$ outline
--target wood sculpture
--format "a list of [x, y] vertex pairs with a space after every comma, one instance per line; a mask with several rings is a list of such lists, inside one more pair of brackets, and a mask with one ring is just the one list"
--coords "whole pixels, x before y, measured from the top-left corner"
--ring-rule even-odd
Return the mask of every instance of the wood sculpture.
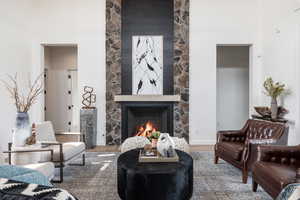
[[28, 145], [32, 145], [36, 144], [36, 126], [34, 122], [32, 125], [32, 135], [26, 139], [26, 144]]
[[94, 88], [87, 86], [85, 86], [84, 89], [84, 94], [81, 96], [83, 97], [82, 104], [85, 105], [81, 108], [86, 109], [94, 109], [95, 107], [91, 105], [95, 103], [96, 103], [96, 94], [92, 93], [94, 92]]

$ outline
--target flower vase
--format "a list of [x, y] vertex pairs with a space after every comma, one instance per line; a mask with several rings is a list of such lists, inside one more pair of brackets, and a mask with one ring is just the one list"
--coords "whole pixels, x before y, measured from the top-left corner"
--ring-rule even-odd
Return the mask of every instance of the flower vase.
[[25, 146], [26, 142], [26, 139], [31, 136], [31, 127], [29, 121], [29, 116], [27, 112], [18, 112], [16, 118], [15, 127], [13, 130], [13, 136], [12, 140], [13, 142], [13, 146], [18, 147], [20, 147]]
[[277, 99], [276, 98], [272, 98], [271, 103], [271, 118], [273, 119], [277, 119], [278, 113], [278, 108]]
[[156, 148], [157, 147], [157, 143], [158, 139], [152, 139], [151, 142], [152, 148]]

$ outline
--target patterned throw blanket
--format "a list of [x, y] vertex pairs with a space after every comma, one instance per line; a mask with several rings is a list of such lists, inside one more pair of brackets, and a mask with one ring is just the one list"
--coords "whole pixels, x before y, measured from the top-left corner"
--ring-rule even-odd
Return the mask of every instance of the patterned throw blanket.
[[65, 190], [53, 187], [43, 186], [35, 184], [30, 184], [11, 180], [0, 178], [0, 199], [3, 200], [78, 200], [78, 199]]
[[280, 194], [276, 199], [277, 200], [300, 200], [300, 183], [296, 183], [294, 184], [290, 184], [284, 188], [282, 192]]

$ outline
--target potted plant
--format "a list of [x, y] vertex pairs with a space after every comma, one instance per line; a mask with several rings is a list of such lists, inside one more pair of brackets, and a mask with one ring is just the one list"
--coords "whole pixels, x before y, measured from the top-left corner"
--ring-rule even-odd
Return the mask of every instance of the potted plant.
[[156, 148], [158, 139], [160, 135], [160, 132], [159, 131], [155, 131], [151, 133], [150, 137], [147, 138], [151, 141], [153, 149], [154, 148]]
[[278, 113], [278, 106], [277, 99], [285, 90], [285, 84], [283, 84], [279, 82], [274, 83], [273, 79], [269, 77], [265, 80], [263, 85], [265, 89], [265, 94], [271, 97], [271, 118], [273, 119], [277, 119]]
[[28, 87], [26, 96], [22, 93], [27, 90], [24, 87], [21, 93], [20, 89], [17, 74], [14, 76], [8, 75], [8, 81], [1, 80], [3, 84], [9, 93], [12, 99], [17, 111], [15, 125], [13, 132], [13, 146], [24, 146], [26, 143], [26, 139], [30, 137], [32, 133], [31, 131], [31, 127], [28, 112], [33, 104], [34, 104], [37, 98], [43, 91], [43, 87], [42, 74], [37, 77], [34, 82], [28, 81]]

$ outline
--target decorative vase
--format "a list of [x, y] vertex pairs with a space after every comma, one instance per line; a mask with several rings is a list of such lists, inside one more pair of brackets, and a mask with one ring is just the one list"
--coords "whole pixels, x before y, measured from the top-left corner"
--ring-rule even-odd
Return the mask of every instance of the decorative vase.
[[15, 127], [13, 130], [13, 146], [18, 147], [25, 146], [26, 142], [26, 139], [31, 136], [31, 127], [29, 121], [29, 116], [27, 112], [18, 112], [16, 118]]
[[278, 113], [278, 108], [277, 99], [276, 98], [272, 98], [271, 101], [271, 118], [273, 119], [277, 119]]
[[173, 140], [168, 133], [161, 133], [157, 142], [157, 148], [158, 152], [162, 155], [161, 156], [165, 157], [169, 157], [169, 154], [173, 152], [175, 148], [175, 144]]

